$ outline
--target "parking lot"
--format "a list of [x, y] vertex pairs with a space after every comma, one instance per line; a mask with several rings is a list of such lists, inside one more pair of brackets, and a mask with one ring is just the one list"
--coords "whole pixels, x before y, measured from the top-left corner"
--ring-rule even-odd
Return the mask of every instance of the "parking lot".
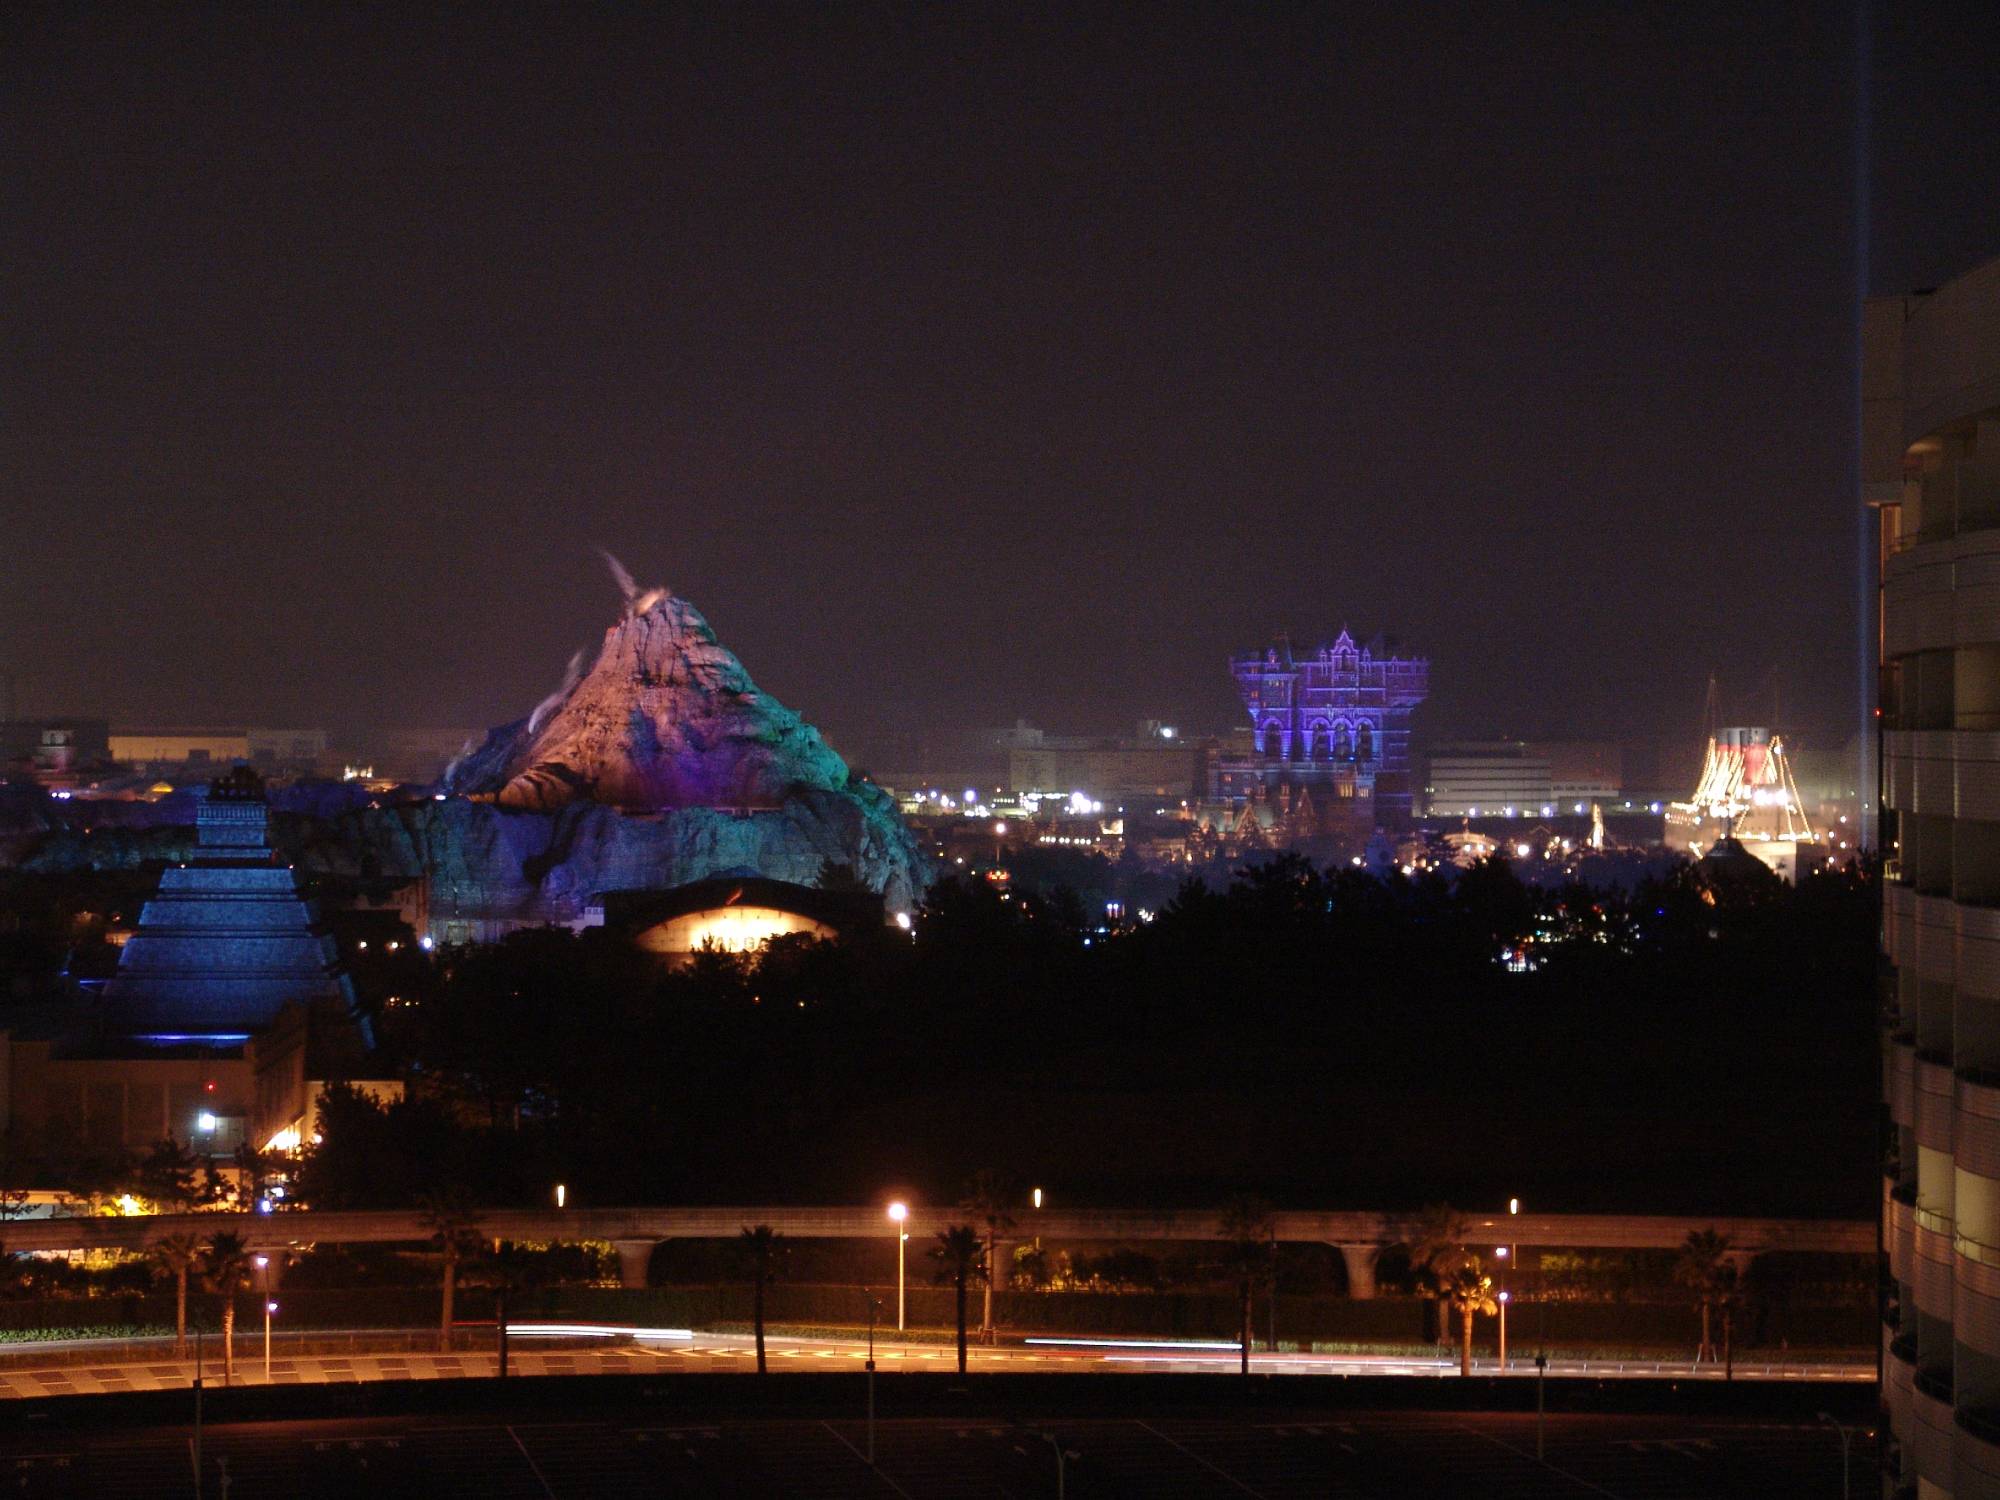
[[[1129, 1417], [898, 1418], [877, 1423], [874, 1466], [867, 1463], [868, 1426], [861, 1416], [666, 1420], [654, 1405], [571, 1420], [461, 1416], [258, 1422], [209, 1427], [204, 1436], [205, 1495], [241, 1500], [286, 1497], [486, 1496], [541, 1500], [571, 1497], [688, 1496], [907, 1497], [1035, 1497], [1056, 1495], [1059, 1447], [1066, 1495], [1078, 1497], [1312, 1497], [1363, 1500], [1410, 1496], [1600, 1497], [1633, 1500], [1842, 1496], [1840, 1437], [1817, 1422], [1644, 1415], [1550, 1415], [1543, 1462], [1535, 1459], [1536, 1417], [1520, 1413], [1200, 1411]], [[13, 1429], [0, 1438], [0, 1493], [28, 1497], [156, 1497], [193, 1494], [189, 1426], [35, 1432]], [[1875, 1488], [1874, 1439], [1853, 1435], [1853, 1492]]]

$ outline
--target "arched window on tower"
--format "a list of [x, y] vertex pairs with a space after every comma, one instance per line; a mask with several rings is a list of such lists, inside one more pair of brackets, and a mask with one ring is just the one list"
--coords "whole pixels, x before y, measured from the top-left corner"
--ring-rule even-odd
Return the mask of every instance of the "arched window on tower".
[[1370, 725], [1364, 723], [1358, 726], [1356, 734], [1356, 759], [1364, 763], [1371, 762], [1375, 759], [1373, 730]]
[[1330, 755], [1332, 760], [1345, 760], [1351, 758], [1352, 752], [1348, 726], [1343, 723], [1334, 727]]

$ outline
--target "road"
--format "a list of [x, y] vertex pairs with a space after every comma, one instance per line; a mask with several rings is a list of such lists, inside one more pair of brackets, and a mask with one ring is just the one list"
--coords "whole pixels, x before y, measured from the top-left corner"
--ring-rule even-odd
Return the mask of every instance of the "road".
[[[1055, 1495], [1058, 1445], [1067, 1496], [1192, 1500], [1402, 1500], [1406, 1497], [1478, 1496], [1480, 1500], [1771, 1500], [1834, 1500], [1844, 1494], [1840, 1437], [1829, 1427], [1805, 1422], [1650, 1416], [1554, 1415], [1547, 1418], [1545, 1459], [1537, 1460], [1533, 1414], [1298, 1410], [1137, 1412], [1129, 1416], [1042, 1414], [900, 1418], [875, 1424], [875, 1464], [868, 1463], [869, 1425], [858, 1413], [777, 1418], [663, 1414], [657, 1405], [634, 1405], [567, 1421], [559, 1411], [524, 1420], [480, 1416], [264, 1422], [208, 1427], [202, 1452], [207, 1495], [239, 1500], [479, 1496], [499, 1500], [622, 1500], [626, 1497], [794, 1497], [798, 1500], [1024, 1500]], [[98, 1433], [0, 1431], [0, 1491], [27, 1500], [164, 1500], [193, 1494], [189, 1428], [158, 1426]], [[1877, 1490], [1873, 1436], [1856, 1433], [1851, 1456], [1853, 1494]]]
[[[616, 1325], [521, 1325], [510, 1347], [510, 1371], [519, 1375], [559, 1375], [746, 1372], [754, 1370], [754, 1343], [747, 1335], [696, 1334], [686, 1330], [628, 1330]], [[969, 1368], [976, 1372], [1075, 1374], [1227, 1374], [1239, 1368], [1235, 1348], [1170, 1341], [1055, 1339], [969, 1349]], [[0, 1399], [181, 1389], [191, 1385], [196, 1365], [168, 1357], [158, 1340], [91, 1348], [69, 1347], [61, 1359], [0, 1367]], [[301, 1354], [276, 1345], [268, 1381], [260, 1352], [238, 1355], [236, 1381], [246, 1385], [485, 1377], [497, 1374], [497, 1354], [484, 1351], [438, 1354], [413, 1351], [403, 1329], [384, 1352], [368, 1353], [365, 1341], [336, 1353]], [[1370, 1375], [1457, 1378], [1457, 1359], [1348, 1354], [1254, 1353], [1251, 1368], [1261, 1374]], [[767, 1361], [777, 1372], [859, 1370], [867, 1357], [867, 1343], [859, 1338], [802, 1338], [768, 1337]], [[1720, 1367], [1667, 1360], [1558, 1360], [1549, 1369], [1555, 1377], [1724, 1379]], [[1734, 1370], [1736, 1380], [1867, 1384], [1876, 1378], [1873, 1364], [1773, 1363], [1746, 1360]], [[948, 1371], [955, 1366], [955, 1348], [938, 1344], [878, 1343], [875, 1352], [879, 1373]], [[1530, 1378], [1534, 1375], [1532, 1355], [1498, 1371], [1490, 1359], [1476, 1362], [1476, 1374]], [[210, 1347], [204, 1369], [210, 1384], [222, 1383], [216, 1352]], [[101, 1354], [103, 1358], [79, 1364], [82, 1353]]]

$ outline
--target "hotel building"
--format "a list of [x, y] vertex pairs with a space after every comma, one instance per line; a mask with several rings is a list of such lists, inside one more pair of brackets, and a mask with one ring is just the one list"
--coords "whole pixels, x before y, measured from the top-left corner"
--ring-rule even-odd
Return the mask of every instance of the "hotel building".
[[1885, 1252], [1882, 1396], [1893, 1441], [1885, 1444], [1886, 1493], [1924, 1497], [2000, 1497], [2000, 259], [1928, 293], [1871, 300], [1864, 309], [1862, 490], [1877, 516], [1880, 846], [1886, 858], [1883, 922], [1886, 961], [1884, 1054], [1887, 1109], [1882, 1187]]

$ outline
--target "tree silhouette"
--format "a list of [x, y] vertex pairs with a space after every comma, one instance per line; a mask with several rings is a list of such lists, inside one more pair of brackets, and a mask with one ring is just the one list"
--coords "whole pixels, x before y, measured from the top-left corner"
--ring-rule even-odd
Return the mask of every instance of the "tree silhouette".
[[1460, 1375], [1469, 1376], [1472, 1372], [1473, 1327], [1475, 1314], [1495, 1315], [1499, 1307], [1493, 1293], [1493, 1279], [1486, 1274], [1478, 1257], [1468, 1254], [1446, 1276], [1443, 1283], [1449, 1305], [1460, 1317]]
[[1225, 1247], [1224, 1266], [1238, 1284], [1240, 1304], [1239, 1334], [1241, 1373], [1249, 1375], [1253, 1294], [1256, 1281], [1270, 1272], [1274, 1248], [1274, 1211], [1267, 1202], [1250, 1194], [1232, 1199], [1222, 1210], [1219, 1227]]
[[185, 1146], [171, 1138], [163, 1138], [155, 1143], [133, 1169], [132, 1183], [137, 1195], [150, 1201], [163, 1213], [182, 1212], [194, 1207], [203, 1196], [199, 1181], [204, 1163]]
[[1438, 1312], [1437, 1342], [1444, 1343], [1450, 1339], [1448, 1309], [1451, 1298], [1450, 1283], [1467, 1254], [1468, 1223], [1465, 1216], [1445, 1203], [1424, 1206], [1407, 1224], [1403, 1240], [1413, 1278], [1420, 1293], [1435, 1300]]
[[962, 1375], [967, 1371], [967, 1282], [978, 1270], [983, 1244], [979, 1231], [971, 1224], [959, 1224], [939, 1232], [930, 1256], [941, 1264], [943, 1278], [951, 1280], [955, 1287], [958, 1372]]
[[208, 1288], [222, 1296], [222, 1335], [226, 1383], [233, 1379], [233, 1367], [236, 1293], [248, 1280], [251, 1267], [251, 1258], [242, 1236], [232, 1231], [223, 1231], [210, 1236], [202, 1260], [202, 1278]]
[[461, 1258], [475, 1245], [479, 1215], [463, 1190], [452, 1188], [429, 1194], [423, 1199], [418, 1221], [431, 1232], [431, 1241], [440, 1248], [442, 1255], [442, 1289], [440, 1335], [440, 1350], [450, 1350], [456, 1277]]
[[767, 1374], [765, 1328], [765, 1295], [767, 1284], [773, 1278], [783, 1236], [768, 1224], [743, 1227], [739, 1243], [753, 1278], [753, 1314], [757, 1369], [759, 1375]]
[[1699, 1307], [1701, 1328], [1695, 1362], [1716, 1359], [1716, 1352], [1712, 1337], [1712, 1317], [1718, 1305], [1735, 1291], [1735, 1268], [1728, 1260], [1729, 1239], [1712, 1228], [1691, 1231], [1678, 1252], [1673, 1272], [1675, 1281], [1693, 1294]]
[[174, 1277], [176, 1288], [176, 1358], [184, 1358], [186, 1350], [187, 1295], [190, 1272], [196, 1269], [201, 1260], [202, 1248], [200, 1240], [191, 1233], [163, 1237], [148, 1247], [148, 1255], [160, 1269]]
[[998, 1268], [997, 1247], [1000, 1236], [1013, 1228], [1015, 1222], [1011, 1211], [1021, 1195], [1018, 1186], [998, 1172], [982, 1168], [967, 1184], [960, 1207], [981, 1231], [983, 1239], [983, 1312], [980, 1332], [983, 1342], [991, 1344], [998, 1340], [994, 1318], [994, 1285]]

